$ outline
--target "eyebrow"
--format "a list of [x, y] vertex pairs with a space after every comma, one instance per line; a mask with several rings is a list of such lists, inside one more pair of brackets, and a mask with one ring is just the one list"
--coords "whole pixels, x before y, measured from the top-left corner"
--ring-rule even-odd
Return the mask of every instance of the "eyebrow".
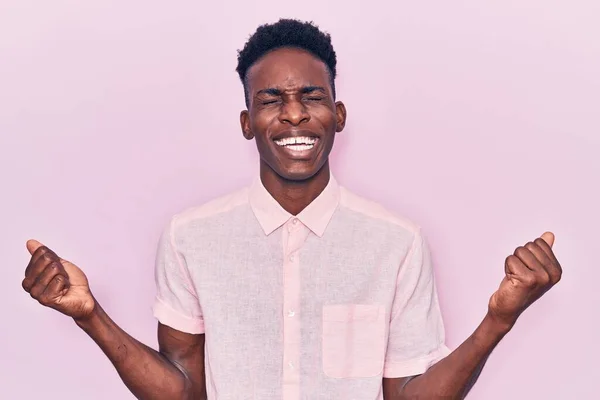
[[256, 94], [257, 96], [263, 94], [274, 96], [281, 96], [282, 92], [283, 93], [280, 89], [274, 88], [267, 88], [259, 90]]
[[[311, 85], [312, 86], [305, 86], [300, 89], [301, 94], [308, 94], [314, 92], [322, 92], [323, 94], [327, 93], [324, 87]], [[281, 89], [273, 88], [266, 88], [259, 90], [256, 94], [257, 96], [263, 94], [274, 96], [280, 96], [284, 93]]]
[[326, 95], [326, 91], [324, 87], [316, 86], [306, 86], [301, 89], [302, 94], [306, 94], [314, 92], [321, 92]]

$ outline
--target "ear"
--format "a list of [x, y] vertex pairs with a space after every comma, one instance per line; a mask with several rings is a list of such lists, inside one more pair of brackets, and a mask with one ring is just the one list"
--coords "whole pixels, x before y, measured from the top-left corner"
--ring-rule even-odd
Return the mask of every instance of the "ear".
[[246, 109], [240, 113], [240, 123], [243, 134], [243, 135], [247, 140], [251, 140], [255, 137], [254, 136], [250, 127], [250, 120], [249, 113]]
[[344, 129], [346, 122], [347, 114], [345, 106], [341, 101], [339, 101], [335, 103], [336, 109], [336, 132], [340, 132]]

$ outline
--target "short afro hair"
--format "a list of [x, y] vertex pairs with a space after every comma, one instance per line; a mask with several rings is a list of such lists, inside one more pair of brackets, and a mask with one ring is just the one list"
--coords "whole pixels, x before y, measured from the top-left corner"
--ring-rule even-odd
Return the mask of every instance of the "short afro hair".
[[260, 25], [256, 31], [248, 40], [243, 49], [238, 51], [238, 64], [236, 69], [244, 88], [246, 106], [249, 106], [249, 95], [247, 81], [248, 70], [261, 58], [268, 53], [279, 48], [296, 48], [307, 51], [323, 62], [328, 67], [333, 95], [335, 99], [335, 83], [337, 58], [331, 42], [331, 37], [328, 33], [322, 32], [313, 22], [304, 22], [293, 19], [280, 19], [277, 23]]

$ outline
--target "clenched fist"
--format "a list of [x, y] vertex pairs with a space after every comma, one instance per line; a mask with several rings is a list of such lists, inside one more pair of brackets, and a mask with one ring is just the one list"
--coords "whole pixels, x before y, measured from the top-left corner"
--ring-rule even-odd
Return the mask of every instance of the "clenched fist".
[[561, 279], [562, 269], [552, 250], [554, 235], [547, 231], [539, 238], [535, 240], [517, 248], [514, 253], [505, 260], [505, 271], [506, 275], [501, 283], [499, 288], [492, 296], [489, 303], [489, 313], [501, 323], [512, 326], [522, 312], [552, 287]]
[[25, 271], [25, 277], [22, 283], [23, 288], [42, 305], [53, 308], [68, 316], [78, 319], [84, 319], [91, 314], [95, 306], [95, 301], [91, 293], [86, 276], [77, 266], [57, 256], [53, 251], [34, 240], [29, 240], [26, 247], [31, 255], [30, 261]]

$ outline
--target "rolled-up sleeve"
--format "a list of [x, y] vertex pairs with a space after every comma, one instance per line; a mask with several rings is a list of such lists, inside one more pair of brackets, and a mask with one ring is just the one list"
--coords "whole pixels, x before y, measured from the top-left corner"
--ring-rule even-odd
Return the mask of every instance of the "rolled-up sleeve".
[[399, 270], [396, 285], [396, 291], [391, 313], [389, 335], [383, 374], [384, 378], [395, 378], [412, 376], [422, 374], [431, 366], [448, 355], [450, 351], [445, 344], [445, 330], [439, 305], [430, 252], [427, 243], [423, 238], [420, 231], [417, 232], [410, 250]]
[[172, 219], [166, 229], [162, 232], [157, 249], [155, 267], [156, 296], [153, 308], [154, 317], [161, 323], [179, 331], [194, 334], [204, 333], [204, 322], [200, 304], [191, 279], [188, 267], [182, 254], [177, 250], [174, 229], [174, 219]]

